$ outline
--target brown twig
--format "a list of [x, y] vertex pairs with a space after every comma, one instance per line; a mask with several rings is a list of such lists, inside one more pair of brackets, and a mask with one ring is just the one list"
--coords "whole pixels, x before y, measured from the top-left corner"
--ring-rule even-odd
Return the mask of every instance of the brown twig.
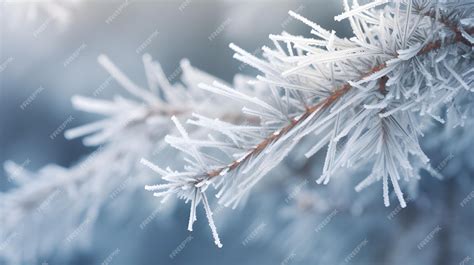
[[384, 95], [386, 95], [388, 91], [386, 89], [386, 83], [387, 83], [389, 78], [387, 78], [389, 77], [385, 75], [381, 77], [379, 81], [379, 91]]
[[[442, 14], [437, 15], [436, 11], [434, 10], [430, 10], [430, 11], [423, 13], [423, 15], [432, 18], [432, 19], [437, 21], [445, 26], [451, 30], [455, 35], [454, 40], [455, 38], [456, 42], [461, 42], [468, 46], [473, 47], [473, 44], [463, 36], [459, 28], [459, 26], [457, 22], [451, 20], [446, 16]], [[466, 32], [471, 35], [474, 34], [474, 27], [473, 27], [466, 29]], [[432, 44], [439, 48], [442, 44], [441, 41], [437, 41], [439, 42]]]

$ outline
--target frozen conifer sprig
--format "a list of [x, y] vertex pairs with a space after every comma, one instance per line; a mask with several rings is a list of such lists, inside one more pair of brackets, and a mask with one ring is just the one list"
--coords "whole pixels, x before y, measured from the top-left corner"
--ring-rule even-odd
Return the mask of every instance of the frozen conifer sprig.
[[147, 79], [148, 89], [143, 88], [133, 82], [105, 55], [99, 56], [98, 61], [110, 75], [116, 81], [131, 95], [139, 100], [128, 99], [121, 96], [115, 96], [113, 100], [102, 100], [90, 97], [74, 96], [72, 101], [75, 108], [84, 111], [106, 116], [108, 118], [66, 131], [65, 136], [70, 139], [87, 135], [84, 139], [85, 145], [96, 145], [101, 144], [120, 134], [123, 130], [133, 126], [148, 124], [153, 128], [161, 127], [167, 129], [166, 123], [169, 123], [169, 118], [174, 115], [180, 115], [188, 113], [198, 105], [203, 103], [204, 99], [196, 84], [212, 78], [194, 68], [185, 59], [180, 63], [183, 70], [183, 81], [187, 86], [182, 85], [178, 83], [171, 85], [158, 63], [153, 61], [150, 55], [146, 54], [142, 57]]
[[[242, 119], [241, 106], [232, 102], [225, 102], [226, 109], [214, 104], [208, 104], [214, 99], [198, 88], [198, 83], [214, 81], [216, 78], [195, 68], [186, 60], [182, 60], [180, 82], [171, 83], [165, 75], [157, 61], [153, 61], [150, 55], [144, 55], [143, 60], [148, 88], [141, 87], [128, 78], [108, 57], [102, 55], [97, 59], [110, 75], [109, 82], [113, 79], [134, 98], [116, 95], [112, 100], [97, 99], [101, 90], [94, 91], [92, 97], [74, 96], [72, 102], [77, 109], [105, 116], [102, 120], [68, 130], [65, 135], [69, 139], [85, 136], [83, 140], [85, 145], [99, 145], [98, 149], [75, 165], [67, 168], [49, 164], [37, 172], [31, 172], [10, 161], [6, 162], [4, 166], [7, 173], [17, 186], [0, 194], [0, 208], [9, 214], [0, 215], [2, 230], [0, 234], [0, 242], [9, 241], [8, 248], [0, 248], [0, 257], [15, 262], [24, 258], [29, 259], [57, 248], [70, 231], [76, 229], [80, 222], [86, 222], [88, 227], [92, 227], [100, 211], [117, 197], [126, 198], [145, 185], [144, 173], [147, 169], [138, 164], [142, 157], [149, 157], [172, 151], [164, 143], [164, 136], [173, 129], [171, 118], [174, 114], [181, 118], [189, 117], [194, 110], [235, 122]], [[262, 89], [257, 90], [246, 85], [247, 76], [235, 76], [234, 85], [247, 93], [259, 94]], [[59, 224], [37, 232], [38, 223], [53, 223], [62, 220]], [[212, 216], [211, 209], [207, 207], [208, 217]], [[200, 130], [194, 130], [192, 135], [199, 134]], [[127, 209], [122, 206], [121, 210]]]
[[[459, 125], [468, 118], [466, 108], [457, 99], [473, 92], [473, 4], [467, 1], [376, 1], [363, 5], [353, 2], [351, 7], [345, 0], [345, 12], [335, 19], [349, 19], [355, 37], [344, 39], [293, 12], [289, 14], [312, 28], [313, 39], [285, 34], [270, 36], [276, 48], [263, 47], [265, 60], [259, 59], [234, 45], [230, 47], [237, 52], [234, 57], [258, 69], [262, 74], [253, 85], [264, 84], [269, 87], [272, 96], [268, 101], [252, 97], [217, 82], [212, 85], [200, 85], [203, 89], [247, 103], [242, 112], [261, 119], [261, 126], [235, 125], [197, 115], [187, 123], [210, 129], [218, 134], [209, 136], [209, 140], [191, 140], [177, 121], [181, 137], [168, 137], [168, 142], [190, 156], [185, 172], [159, 171], [168, 184], [145, 187], [150, 190], [158, 190], [157, 196], [167, 196], [175, 193], [191, 203], [190, 226], [194, 220], [196, 208], [200, 201], [195, 194], [202, 196], [210, 185], [218, 189], [216, 196], [221, 204], [236, 206], [253, 186], [285, 157], [300, 139], [311, 134], [314, 144], [305, 155], [310, 157], [327, 145], [327, 151], [322, 174], [316, 182], [327, 184], [340, 167], [356, 167], [367, 164], [372, 165], [372, 173], [357, 186], [356, 191], [382, 179], [384, 205], [389, 206], [389, 181], [402, 207], [406, 206], [399, 180], [419, 179], [419, 165], [431, 172], [429, 160], [421, 149], [418, 138], [423, 135], [422, 120], [429, 117], [445, 124], [446, 119], [456, 120]], [[208, 215], [216, 243], [218, 240], [212, 220]], [[441, 111], [446, 108], [452, 110], [448, 116]]]
[[[146, 54], [142, 57], [148, 88], [139, 86], [131, 80], [105, 55], [100, 55], [98, 61], [116, 82], [130, 94], [133, 98], [127, 98], [117, 94], [112, 100], [97, 99], [97, 94], [92, 97], [77, 95], [72, 98], [72, 102], [75, 108], [79, 110], [104, 116], [107, 118], [65, 131], [65, 137], [69, 139], [84, 137], [83, 141], [85, 145], [99, 145], [114, 139], [120, 139], [125, 131], [131, 128], [141, 127], [153, 134], [162, 135], [155, 138], [161, 141], [170, 127], [170, 120], [171, 116], [185, 117], [189, 116], [194, 112], [201, 112], [228, 120], [236, 121], [242, 118], [239, 110], [240, 106], [232, 102], [227, 102], [227, 109], [209, 107], [214, 99], [198, 88], [198, 83], [215, 81], [218, 79], [192, 66], [188, 60], [183, 59], [179, 65], [182, 73], [181, 81], [171, 84], [158, 62], [152, 60], [150, 54]], [[243, 82], [249, 78], [242, 76], [235, 76], [235, 85], [249, 93], [260, 93], [256, 90], [250, 91], [248, 86]]]

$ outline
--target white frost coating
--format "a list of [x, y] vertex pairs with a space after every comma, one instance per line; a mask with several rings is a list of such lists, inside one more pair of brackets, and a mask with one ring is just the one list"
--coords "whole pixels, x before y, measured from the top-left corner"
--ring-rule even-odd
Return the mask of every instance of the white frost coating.
[[354, 8], [349, 11], [343, 13], [339, 15], [334, 18], [336, 21], [340, 21], [342, 20], [369, 10], [376, 7], [389, 2], [389, 0], [379, 0], [360, 6]]
[[155, 96], [151, 93], [133, 83], [106, 55], [101, 54], [98, 58], [98, 61], [122, 86], [132, 94], [151, 104], [156, 103]]
[[408, 60], [412, 58], [417, 55], [417, 54], [423, 47], [424, 46], [418, 43], [419, 44], [414, 45], [411, 48], [400, 50], [397, 51], [398, 55], [398, 58], [404, 60]]
[[203, 201], [204, 207], [209, 224], [209, 225], [211, 229], [214, 240], [214, 243], [220, 248], [224, 247], [223, 246], [220, 241], [215, 224], [213, 218], [213, 214], [210, 208], [207, 198], [205, 194], [203, 194]]
[[196, 209], [197, 205], [198, 197], [200, 194], [198, 194], [198, 189], [194, 189], [194, 196], [192, 200], [191, 201], [190, 213], [188, 223], [188, 231], [193, 231], [193, 223], [197, 220], [196, 213]]
[[289, 11], [288, 14], [298, 20], [311, 27], [315, 30], [315, 34], [322, 38], [327, 39], [331, 36], [331, 32], [327, 31], [317, 24], [292, 11]]
[[164, 170], [159, 167], [148, 160], [144, 158], [141, 158], [140, 161], [140, 163], [146, 166], [155, 172], [162, 176], [166, 175], [167, 173], [168, 172]]

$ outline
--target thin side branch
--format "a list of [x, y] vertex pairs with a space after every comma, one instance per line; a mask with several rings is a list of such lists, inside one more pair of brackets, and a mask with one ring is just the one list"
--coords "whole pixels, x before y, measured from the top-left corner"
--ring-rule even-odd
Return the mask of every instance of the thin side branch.
[[[470, 41], [463, 37], [463, 36], [459, 28], [457, 23], [449, 19], [448, 17], [441, 14], [437, 14], [435, 10], [432, 10], [427, 12], [423, 13], [424, 16], [427, 16], [439, 22], [444, 25], [448, 28], [453, 32], [455, 33], [455, 38], [456, 42], [461, 42], [469, 46], [473, 47], [473, 45]], [[474, 34], [474, 28], [470, 28], [465, 31], [470, 35]], [[441, 41], [438, 41], [440, 42], [435, 44], [437, 45], [441, 45]]]

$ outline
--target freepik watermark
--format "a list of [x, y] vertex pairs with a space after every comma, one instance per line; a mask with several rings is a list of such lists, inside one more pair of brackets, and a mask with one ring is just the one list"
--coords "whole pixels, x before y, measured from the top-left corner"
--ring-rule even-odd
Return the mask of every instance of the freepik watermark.
[[46, 30], [51, 23], [52, 22], [54, 21], [53, 17], [49, 17], [33, 32], [33, 36], [36, 38], [38, 38], [38, 36]]
[[248, 235], [242, 242], [242, 245], [245, 246], [246, 246], [257, 238], [263, 231], [266, 226], [266, 223], [262, 222], [254, 229]]
[[295, 259], [296, 255], [295, 251], [293, 250], [280, 264], [281, 265], [288, 265]]
[[182, 12], [192, 3], [192, 0], [183, 0], [185, 1], [181, 2], [178, 8], [179, 11]]
[[61, 189], [56, 189], [36, 208], [36, 212], [39, 214], [42, 214], [46, 212], [50, 207], [51, 203], [59, 197], [63, 192]]
[[170, 259], [174, 259], [186, 246], [193, 238], [193, 237], [194, 236], [190, 235], [184, 239], [169, 255]]
[[474, 190], [472, 191], [460, 202], [460, 206], [463, 207], [465, 207], [474, 197]]
[[12, 63], [14, 60], [14, 58], [12, 57], [8, 57], [7, 59], [0, 64], [0, 73], [7, 69], [8, 65]]
[[423, 248], [433, 239], [435, 235], [441, 231], [441, 228], [438, 224], [425, 238], [421, 241], [420, 242], [417, 246], [418, 249], [421, 250]]
[[50, 139], [53, 140], [65, 130], [69, 123], [71, 123], [74, 119], [75, 118], [71, 115], [70, 114], [62, 124], [52, 132], [49, 136]]
[[[294, 20], [296, 20], [291, 16], [287, 16], [283, 22], [281, 23], [281, 27], [284, 28], [285, 28]], [[295, 13], [299, 13], [306, 8], [304, 5], [301, 5], [297, 7], [294, 11]]]
[[92, 93], [94, 97], [96, 97], [100, 95], [103, 91], [104, 90], [108, 87], [109, 87], [113, 79], [113, 77], [112, 76], [108, 76], [107, 79], [102, 82], [100, 86], [95, 89], [93, 93]]
[[294, 188], [289, 194], [285, 200], [285, 203], [288, 203], [298, 195], [305, 185], [306, 185], [310, 182], [306, 179], [303, 181]]
[[7, 180], [10, 182], [14, 182], [18, 180], [19, 180], [21, 174], [25, 172], [25, 168], [31, 163], [31, 160], [28, 158], [19, 165], [17, 165], [13, 172], [11, 172], [8, 176]]
[[28, 98], [21, 103], [20, 106], [21, 109], [24, 110], [30, 105], [33, 103], [33, 102], [38, 96], [45, 88], [41, 86], [40, 87], [36, 89], [33, 93], [28, 96]]
[[357, 245], [349, 255], [348, 254], [344, 260], [347, 264], [348, 263], [358, 255], [362, 248], [366, 246], [368, 244], [368, 240], [366, 239], [365, 238], [362, 242]]
[[140, 54], [141, 53], [152, 43], [153, 39], [155, 39], [159, 34], [160, 33], [156, 30], [155, 29], [147, 38], [147, 39], [140, 44], [135, 50], [136, 54]]
[[145, 220], [141, 222], [139, 226], [141, 230], [142, 230], [158, 216], [158, 214], [161, 210], [162, 205], [161, 205], [153, 211]]
[[[399, 203], [395, 208], [395, 209], [390, 212], [387, 216], [388, 221], [389, 220], [393, 220], [393, 218], [399, 214], [402, 210], [403, 209], [400, 205]], [[405, 199], [406, 202], [407, 203], [413, 200], [411, 197], [409, 197]]]
[[87, 44], [83, 43], [82, 43], [63, 63], [63, 66], [66, 67], [68, 66], [78, 58], [83, 51], [87, 48]]
[[208, 36], [208, 40], [211, 41], [215, 40], [225, 29], [232, 21], [232, 19], [228, 18], [219, 25], [214, 32], [213, 32]]
[[131, 177], [127, 177], [124, 181], [119, 184], [109, 196], [112, 200], [113, 199], [117, 198], [120, 193], [126, 189], [126, 188], [132, 180], [132, 178]]
[[467, 256], [458, 264], [461, 265], [465, 265], [469, 264], [472, 259], [471, 256]]
[[116, 256], [120, 253], [120, 249], [118, 248], [116, 248], [112, 253], [108, 255], [106, 259], [100, 264], [103, 265], [107, 265], [111, 264], [115, 256]]
[[119, 16], [120, 16], [125, 9], [126, 8], [134, 1], [131, 0], [125, 0], [125, 1], [121, 3], [105, 21], [106, 24], [110, 24], [111, 23]]
[[20, 234], [19, 232], [14, 232], [10, 234], [4, 241], [0, 243], [0, 252], [6, 249]]
[[317, 226], [315, 230], [316, 232], [320, 232], [323, 228], [329, 224], [334, 217], [335, 216], [339, 213], [337, 209], [334, 209], [321, 223]]
[[82, 233], [92, 221], [90, 218], [86, 218], [82, 223], [67, 236], [65, 240], [67, 242], [65, 243], [70, 243]]

